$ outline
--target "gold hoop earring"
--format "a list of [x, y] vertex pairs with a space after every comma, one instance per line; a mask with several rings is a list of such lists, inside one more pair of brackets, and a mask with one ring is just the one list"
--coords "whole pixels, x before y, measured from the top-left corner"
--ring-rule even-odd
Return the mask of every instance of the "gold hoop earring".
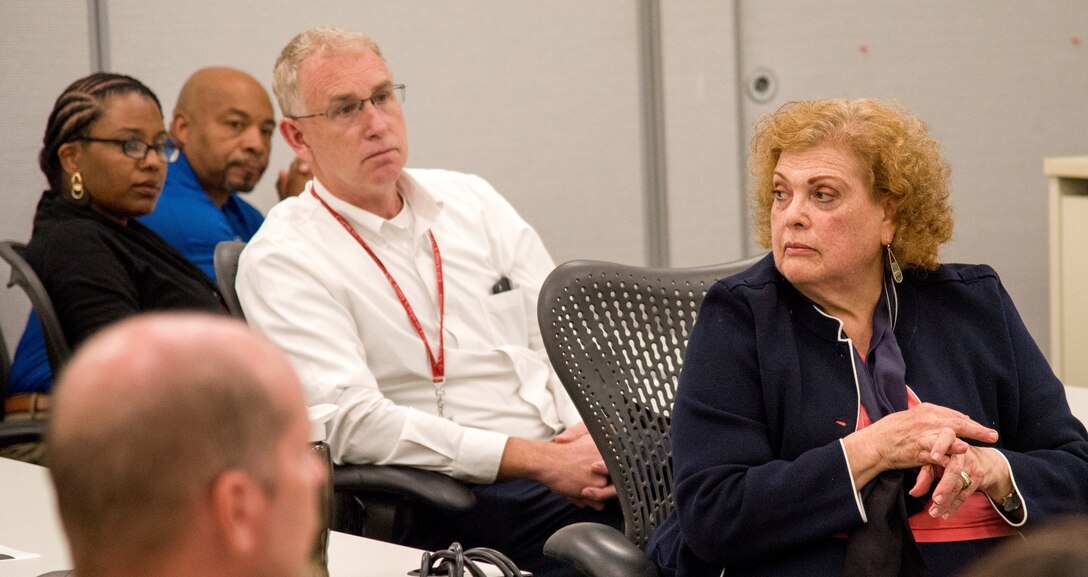
[[901, 283], [903, 279], [903, 274], [890, 245], [891, 244], [886, 245], [886, 246], [890, 269], [895, 283]]
[[70, 194], [73, 200], [79, 201], [83, 199], [84, 195], [83, 183], [81, 175], [77, 170], [70, 178], [71, 189]]

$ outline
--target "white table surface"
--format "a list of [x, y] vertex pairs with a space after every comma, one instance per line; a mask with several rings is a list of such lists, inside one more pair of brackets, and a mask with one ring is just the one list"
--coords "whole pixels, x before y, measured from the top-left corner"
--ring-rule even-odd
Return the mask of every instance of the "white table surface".
[[329, 569], [330, 577], [393, 577], [404, 576], [411, 570], [420, 568], [423, 551], [411, 548], [334, 531], [330, 535], [329, 550]]
[[48, 472], [45, 468], [0, 457], [0, 545], [40, 555], [34, 559], [11, 560], [0, 560], [0, 574], [4, 577], [35, 577], [45, 572], [71, 568], [66, 539], [62, 532], [55, 505], [55, 498]]
[[[35, 577], [46, 572], [71, 568], [67, 545], [55, 507], [55, 497], [47, 469], [0, 457], [0, 546], [38, 554], [34, 559], [0, 560], [0, 577]], [[342, 533], [332, 532], [329, 545], [329, 568], [331, 577], [399, 577], [420, 566], [423, 551]]]

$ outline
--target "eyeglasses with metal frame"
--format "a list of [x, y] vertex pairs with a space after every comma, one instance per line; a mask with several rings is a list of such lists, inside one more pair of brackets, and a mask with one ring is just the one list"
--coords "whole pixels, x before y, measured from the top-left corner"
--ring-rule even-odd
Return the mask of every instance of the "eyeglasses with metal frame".
[[108, 143], [114, 144], [120, 147], [125, 156], [138, 160], [145, 160], [149, 150], [154, 149], [159, 158], [164, 162], [171, 163], [177, 160], [180, 154], [180, 150], [175, 143], [168, 141], [155, 144], [149, 144], [141, 140], [133, 138], [129, 139], [108, 139], [89, 137], [79, 137], [76, 141]]
[[373, 105], [375, 109], [387, 113], [393, 112], [405, 99], [405, 84], [394, 84], [378, 90], [369, 97], [339, 101], [333, 104], [324, 112], [298, 116], [286, 116], [294, 120], [298, 120], [324, 116], [334, 122], [345, 124], [351, 123], [364, 109], [368, 101]]

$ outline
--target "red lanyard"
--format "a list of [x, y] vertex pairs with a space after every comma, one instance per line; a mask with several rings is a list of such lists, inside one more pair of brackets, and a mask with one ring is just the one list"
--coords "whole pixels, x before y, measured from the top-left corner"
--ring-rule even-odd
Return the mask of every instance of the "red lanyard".
[[365, 241], [345, 219], [322, 199], [311, 185], [311, 193], [362, 247], [370, 256], [385, 275], [397, 296], [414, 328], [426, 348], [431, 366], [433, 382], [440, 385], [444, 383], [444, 289], [442, 267], [440, 251], [432, 232], [428, 231], [432, 246], [435, 264], [439, 314], [439, 342], [437, 358], [433, 353], [422, 327], [408, 300], [395, 280], [380, 259]]

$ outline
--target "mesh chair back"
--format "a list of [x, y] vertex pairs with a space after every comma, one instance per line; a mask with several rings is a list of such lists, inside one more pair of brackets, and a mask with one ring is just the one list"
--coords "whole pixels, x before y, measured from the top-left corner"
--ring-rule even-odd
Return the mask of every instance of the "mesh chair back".
[[[0, 399], [6, 399], [10, 381], [11, 367], [12, 361], [2, 329], [0, 327]], [[4, 411], [2, 406], [0, 406], [0, 422], [4, 417]]]
[[748, 268], [762, 256], [720, 265], [685, 269], [644, 268], [597, 261], [571, 261], [556, 268], [543, 284], [538, 305], [538, 318], [547, 354], [601, 452], [616, 488], [624, 516], [627, 539], [642, 549], [654, 529], [673, 509], [670, 421], [672, 406], [689, 336], [706, 290], [717, 280]]
[[59, 374], [61, 368], [71, 354], [69, 346], [49, 295], [35, 272], [24, 258], [25, 244], [11, 240], [0, 242], [0, 255], [11, 267], [11, 275], [7, 287], [17, 285], [23, 290], [29, 299], [41, 322], [45, 339], [49, 363], [54, 375]]
[[221, 241], [216, 246], [213, 258], [213, 264], [220, 293], [230, 313], [237, 318], [245, 319], [237, 294], [235, 283], [237, 275], [239, 257], [246, 243], [239, 241]]

